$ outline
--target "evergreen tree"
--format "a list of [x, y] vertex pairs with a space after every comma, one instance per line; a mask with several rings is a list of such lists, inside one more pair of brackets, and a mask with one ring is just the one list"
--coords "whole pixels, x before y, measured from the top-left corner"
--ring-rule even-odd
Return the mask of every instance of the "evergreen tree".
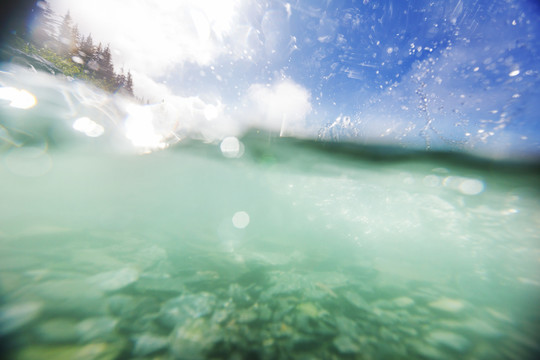
[[122, 68], [120, 74], [116, 75], [116, 88], [120, 91], [125, 87], [126, 83], [126, 77], [124, 74], [124, 69]]
[[57, 23], [53, 12], [50, 7], [50, 4], [46, 1], [38, 1], [33, 11], [34, 18], [33, 19], [33, 24], [32, 41], [41, 47], [50, 48], [54, 48], [56, 41], [56, 33]]
[[88, 64], [94, 58], [96, 50], [94, 46], [93, 41], [91, 34], [90, 34], [85, 38], [81, 38], [81, 42], [80, 47], [79, 56], [83, 59], [85, 66], [86, 69], [89, 69]]
[[[133, 96], [133, 81], [131, 71], [125, 74], [123, 68], [120, 74], [115, 74], [110, 45], [103, 47], [101, 43], [96, 47], [91, 34], [87, 36], [81, 35], [77, 24], [73, 22], [69, 10], [61, 19], [51, 9], [47, 0], [34, 1], [35, 8], [30, 11], [32, 15], [33, 32], [29, 33], [21, 28], [21, 33], [15, 36], [28, 36], [27, 40], [34, 44], [25, 43], [20, 47], [23, 51], [31, 53], [35, 52], [49, 61], [53, 62], [55, 66], [66, 75], [70, 76], [81, 77], [108, 91], [119, 91]], [[80, 71], [84, 70], [84, 74]]]
[[98, 71], [100, 66], [99, 65], [100, 60], [101, 62], [102, 54], [102, 45], [103, 44], [99, 43], [98, 47], [94, 49], [92, 55], [89, 59], [87, 63], [87, 68], [90, 69], [93, 74], [96, 74]]
[[60, 26], [58, 37], [59, 44], [58, 48], [58, 52], [62, 55], [66, 55], [70, 54], [73, 41], [73, 22], [69, 10], [64, 17]]
[[114, 84], [115, 77], [114, 68], [112, 62], [112, 58], [109, 44], [99, 55], [97, 62], [99, 67], [97, 72], [99, 78], [103, 79], [112, 84]]
[[75, 24], [72, 28], [70, 41], [69, 46], [69, 55], [74, 56], [79, 56], [80, 37], [80, 33], [78, 27], [79, 26]]
[[133, 81], [132, 76], [130, 71], [128, 71], [126, 82], [125, 86], [124, 87], [128, 94], [132, 96], [134, 95], [133, 90]]

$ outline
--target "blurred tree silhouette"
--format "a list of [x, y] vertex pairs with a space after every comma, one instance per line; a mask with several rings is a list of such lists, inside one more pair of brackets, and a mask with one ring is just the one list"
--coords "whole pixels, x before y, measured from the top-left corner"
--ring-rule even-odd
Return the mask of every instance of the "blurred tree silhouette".
[[[127, 75], [115, 73], [110, 45], [103, 47], [101, 43], [96, 47], [90, 34], [86, 37], [80, 33], [78, 26], [73, 20], [69, 11], [62, 17], [54, 13], [46, 0], [34, 1], [22, 0], [24, 1], [13, 2], [2, 11], [2, 16], [7, 18], [1, 22], [2, 38], [2, 44], [7, 43], [11, 46], [26, 53], [40, 56], [51, 63], [66, 75], [79, 78], [90, 82], [97, 86], [110, 92], [120, 92], [133, 96], [133, 80], [130, 71]], [[9, 56], [5, 56], [3, 51], [2, 60], [9, 60]]]

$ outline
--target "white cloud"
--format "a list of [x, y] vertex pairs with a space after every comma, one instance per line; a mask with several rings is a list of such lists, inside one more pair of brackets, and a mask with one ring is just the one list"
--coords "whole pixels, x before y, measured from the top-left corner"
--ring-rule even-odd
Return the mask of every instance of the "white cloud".
[[250, 123], [272, 131], [280, 131], [281, 136], [289, 133], [299, 131], [304, 127], [306, 116], [311, 112], [312, 108], [309, 91], [291, 80], [283, 80], [270, 86], [262, 84], [253, 84], [248, 90], [246, 98]]

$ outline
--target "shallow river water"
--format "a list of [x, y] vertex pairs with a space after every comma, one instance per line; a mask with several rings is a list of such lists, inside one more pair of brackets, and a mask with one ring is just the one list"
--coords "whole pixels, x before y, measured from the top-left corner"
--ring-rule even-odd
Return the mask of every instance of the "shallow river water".
[[191, 141], [145, 155], [115, 152], [94, 144], [33, 144], [3, 147], [0, 170], [0, 337], [4, 354], [13, 359], [291, 359], [533, 359], [540, 353], [539, 336], [540, 304], [540, 175], [536, 164], [499, 162], [458, 154], [403, 151], [394, 148], [349, 146], [277, 137], [253, 130], [241, 139], [232, 138], [223, 146]]

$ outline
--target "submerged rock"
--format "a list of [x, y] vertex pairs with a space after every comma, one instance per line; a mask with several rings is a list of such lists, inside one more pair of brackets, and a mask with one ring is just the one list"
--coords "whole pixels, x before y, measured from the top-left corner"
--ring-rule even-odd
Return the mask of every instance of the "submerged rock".
[[76, 325], [76, 330], [82, 343], [85, 343], [97, 340], [110, 340], [115, 338], [116, 334], [116, 327], [118, 323], [118, 320], [108, 317], [99, 317], [95, 318], [89, 318], [82, 321]]
[[47, 360], [51, 359], [58, 360], [112, 360], [117, 359], [122, 352], [125, 345], [124, 342], [109, 343], [102, 342], [83, 345], [31, 345], [22, 349], [14, 355], [16, 360]]
[[357, 325], [354, 321], [346, 317], [342, 316], [338, 316], [335, 320], [336, 321], [336, 325], [339, 332], [344, 335], [352, 336], [356, 336], [357, 329], [358, 331]]
[[84, 281], [74, 280], [51, 280], [35, 285], [29, 285], [12, 294], [10, 300], [15, 301], [37, 301], [43, 303], [44, 311], [54, 314], [77, 315], [75, 316], [90, 315], [100, 315], [106, 313], [106, 305], [103, 292], [96, 287]]
[[27, 302], [25, 303], [5, 305], [0, 308], [0, 336], [14, 332], [38, 317], [42, 310], [43, 306], [40, 302]]
[[174, 298], [166, 302], [162, 307], [160, 311], [160, 320], [163, 325], [173, 328], [177, 325], [182, 323], [188, 319], [193, 318], [197, 318], [211, 314], [214, 309], [216, 301], [215, 295], [205, 292], [195, 294], [189, 294]]
[[438, 330], [432, 332], [427, 336], [426, 340], [429, 344], [437, 346], [442, 346], [453, 350], [462, 353], [466, 351], [470, 346], [470, 342], [464, 337], [455, 333], [447, 331], [442, 331]]
[[108, 306], [110, 311], [113, 315], [121, 317], [125, 317], [127, 318], [134, 314], [137, 307], [137, 301], [135, 297], [127, 295], [120, 294], [116, 294], [109, 297], [108, 300]]
[[236, 313], [236, 321], [241, 324], [246, 324], [251, 323], [257, 320], [258, 319], [258, 315], [256, 311], [254, 309], [250, 308], [250, 309], [241, 310]]
[[153, 245], [146, 248], [141, 249], [136, 253], [134, 257], [133, 257], [138, 268], [142, 269], [143, 271], [151, 268], [156, 266], [160, 263], [166, 261], [168, 257], [165, 249], [155, 245]]
[[104, 272], [90, 277], [86, 280], [91, 284], [95, 285], [97, 287], [101, 290], [106, 292], [110, 292], [118, 290], [123, 288], [131, 284], [137, 280], [139, 276], [139, 272], [132, 268], [127, 267], [122, 269], [115, 271]]
[[345, 335], [340, 335], [334, 339], [333, 344], [338, 351], [343, 354], [354, 354], [359, 352], [360, 348], [356, 343], [355, 344], [351, 338]]
[[146, 356], [164, 349], [170, 344], [167, 337], [153, 335], [151, 334], [143, 334], [138, 336], [134, 337], [134, 347], [132, 353], [135, 356]]
[[502, 336], [502, 332], [500, 331], [490, 323], [480, 319], [470, 319], [461, 322], [455, 321], [444, 321], [440, 324], [450, 329], [454, 329], [459, 331], [460, 333], [465, 332], [471, 334], [479, 335], [488, 338], [496, 338]]
[[428, 344], [415, 340], [408, 344], [413, 351], [415, 353], [426, 359], [441, 360], [445, 360], [449, 358], [440, 350]]
[[34, 328], [34, 333], [41, 342], [52, 344], [51, 343], [59, 344], [57, 343], [71, 343], [77, 341], [79, 338], [76, 327], [77, 323], [75, 320], [67, 318], [58, 318], [46, 321], [39, 324]]
[[203, 318], [198, 318], [196, 319], [189, 319], [180, 326], [175, 329], [171, 336], [171, 353], [175, 358], [186, 359], [202, 359], [206, 358], [206, 355], [218, 341], [222, 338], [223, 334], [219, 326], [210, 322]]
[[135, 285], [135, 291], [142, 293], [158, 293], [170, 296], [179, 295], [185, 292], [185, 287], [182, 279], [175, 278], [140, 278]]
[[397, 298], [394, 298], [392, 302], [398, 307], [409, 307], [415, 304], [414, 300], [408, 297], [401, 297]]
[[447, 298], [441, 298], [437, 300], [429, 303], [429, 306], [435, 309], [446, 312], [453, 313], [457, 313], [463, 310], [465, 306], [464, 302], [460, 300], [451, 299]]
[[344, 295], [345, 299], [351, 304], [359, 309], [366, 311], [371, 311], [371, 308], [369, 304], [359, 295], [358, 294], [351, 291], [347, 291]]

